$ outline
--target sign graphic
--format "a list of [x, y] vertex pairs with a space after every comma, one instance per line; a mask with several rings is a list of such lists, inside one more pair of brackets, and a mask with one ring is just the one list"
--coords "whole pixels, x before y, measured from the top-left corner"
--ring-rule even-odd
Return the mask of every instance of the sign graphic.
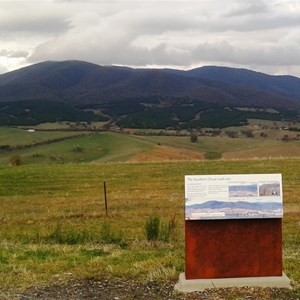
[[185, 176], [185, 220], [192, 220], [227, 219], [245, 219], [268, 218], [283, 218], [282, 178], [281, 174], [242, 174], [240, 175], [189, 175]]

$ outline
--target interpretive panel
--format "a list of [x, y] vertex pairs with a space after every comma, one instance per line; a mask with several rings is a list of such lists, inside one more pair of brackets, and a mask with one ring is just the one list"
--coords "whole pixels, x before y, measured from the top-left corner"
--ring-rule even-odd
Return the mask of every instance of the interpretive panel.
[[185, 176], [185, 220], [236, 219], [277, 218], [283, 218], [282, 178], [281, 174], [245, 174], [235, 175], [189, 175]]

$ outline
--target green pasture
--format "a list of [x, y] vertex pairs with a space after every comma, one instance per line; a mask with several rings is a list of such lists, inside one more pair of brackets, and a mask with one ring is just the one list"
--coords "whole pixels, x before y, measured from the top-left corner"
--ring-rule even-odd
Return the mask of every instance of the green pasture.
[[[97, 133], [95, 132], [41, 131], [29, 132], [26, 130], [0, 127], [0, 145], [8, 145], [12, 147], [27, 145], [28, 147], [11, 151], [2, 151], [0, 154], [0, 165], [9, 165], [9, 159], [13, 156], [21, 156], [21, 164], [29, 165], [34, 164], [60, 164], [84, 162], [125, 162], [129, 160], [140, 153], [146, 153], [159, 145], [164, 146], [171, 147], [178, 150], [183, 149], [204, 152], [217, 152], [221, 153], [223, 158], [228, 159], [237, 159], [287, 157], [300, 157], [300, 141], [294, 141], [284, 142], [279, 139], [270, 137], [264, 138], [259, 137], [251, 138], [244, 137], [234, 138], [228, 138], [227, 136], [215, 137], [199, 136], [196, 143], [192, 143], [189, 136], [137, 136], [123, 133], [101, 132]], [[37, 145], [37, 143], [45, 143], [41, 145]], [[65, 140], [56, 140], [66, 138]]]
[[[78, 162], [107, 162], [116, 161], [120, 162], [125, 161], [135, 154], [150, 149], [154, 142], [127, 135], [108, 133], [86, 133], [86, 135], [53, 143], [51, 143], [13, 151], [1, 153], [0, 164], [8, 164], [9, 158], [13, 155], [19, 155], [22, 160], [22, 164], [37, 164], [54, 163], [56, 164]], [[50, 138], [55, 132], [35, 132], [33, 133], [28, 133], [33, 135], [37, 133], [46, 139]], [[63, 133], [59, 132], [58, 131], [57, 136], [62, 136]]]
[[0, 145], [8, 145], [12, 146], [21, 145], [26, 145], [45, 141], [59, 138], [68, 137], [80, 134], [80, 132], [68, 132], [56, 131], [44, 132], [42, 131], [28, 132], [28, 130], [6, 127], [0, 127]]
[[[299, 254], [300, 242], [300, 159], [266, 159], [264, 160], [231, 160], [161, 163], [125, 164], [127, 163], [43, 165], [0, 166], [0, 236], [0, 295], [7, 297], [32, 285], [40, 285], [70, 278], [97, 277], [106, 277], [113, 276], [131, 278], [143, 281], [176, 281], [180, 272], [184, 271], [184, 174], [231, 174], [254, 173], [283, 173], [284, 212], [283, 225], [283, 252], [284, 270], [293, 282], [294, 289], [286, 292], [289, 299], [297, 299], [300, 294], [300, 258]], [[145, 224], [149, 217], [155, 215], [159, 216], [163, 227], [175, 219], [175, 224], [168, 239], [159, 239], [155, 241], [146, 241]], [[107, 188], [108, 217], [104, 209], [103, 184], [105, 180]]]
[[[176, 148], [183, 148], [187, 149], [222, 153], [222, 157], [231, 159], [238, 158], [258, 158], [281, 157], [300, 157], [300, 141], [282, 142], [281, 140], [266, 138], [245, 138], [247, 137], [239, 138], [217, 137], [203, 137], [199, 136], [197, 143], [191, 143], [189, 137], [163, 136], [146, 136], [148, 137], [143, 137], [145, 140]], [[244, 157], [240, 154], [246, 154]]]
[[79, 122], [81, 123], [75, 122], [69, 122], [63, 121], [65, 122], [51, 122], [41, 123], [37, 125], [31, 126], [20, 126], [18, 127], [27, 128], [32, 128], [38, 130], [68, 130], [76, 128], [81, 130], [91, 128], [96, 128], [98, 129], [103, 127], [107, 122]]

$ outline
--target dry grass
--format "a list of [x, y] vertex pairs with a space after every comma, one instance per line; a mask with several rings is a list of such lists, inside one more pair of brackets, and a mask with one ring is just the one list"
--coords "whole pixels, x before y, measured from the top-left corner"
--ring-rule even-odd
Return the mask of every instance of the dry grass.
[[[100, 276], [110, 275], [131, 278], [138, 277], [142, 280], [176, 280], [178, 274], [184, 270], [184, 221], [183, 217], [184, 175], [195, 174], [283, 173], [284, 206], [285, 212], [283, 223], [284, 269], [288, 276], [297, 283], [300, 284], [300, 260], [299, 256], [300, 240], [300, 159], [268, 160], [200, 161], [165, 163], [115, 164], [85, 164], [0, 167], [0, 199], [1, 203], [0, 218], [0, 289], [23, 289], [31, 285], [54, 281], [57, 275], [61, 278]], [[147, 242], [144, 227], [146, 218], [157, 213], [163, 222], [167, 222], [176, 216], [176, 230], [169, 242]], [[105, 216], [103, 198], [103, 181], [106, 181], [109, 213], [108, 217]]]
[[129, 159], [128, 162], [140, 163], [141, 162], [154, 162], [175, 161], [186, 161], [203, 160], [204, 158], [204, 152], [190, 149], [179, 148], [175, 148], [166, 146], [157, 146], [152, 149], [138, 154]]
[[266, 141], [260, 145], [256, 145], [255, 148], [236, 151], [232, 151], [230, 152], [224, 153], [223, 157], [226, 159], [238, 159], [261, 158], [280, 158], [295, 157], [299, 157], [300, 153], [300, 141], [290, 142], [285, 143], [280, 141]]

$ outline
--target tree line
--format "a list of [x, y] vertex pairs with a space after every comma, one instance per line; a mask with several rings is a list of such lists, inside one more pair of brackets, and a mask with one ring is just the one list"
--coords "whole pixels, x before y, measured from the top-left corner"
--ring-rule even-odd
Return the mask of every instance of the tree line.
[[36, 142], [34, 142], [30, 144], [8, 145], [10, 144], [0, 145], [0, 153], [7, 152], [11, 152], [16, 150], [20, 150], [34, 147], [44, 145], [62, 141], [69, 139], [77, 138], [78, 137], [84, 136], [87, 134], [79, 134], [75, 135], [69, 136], [55, 138], [51, 139], [47, 139], [42, 141]]

